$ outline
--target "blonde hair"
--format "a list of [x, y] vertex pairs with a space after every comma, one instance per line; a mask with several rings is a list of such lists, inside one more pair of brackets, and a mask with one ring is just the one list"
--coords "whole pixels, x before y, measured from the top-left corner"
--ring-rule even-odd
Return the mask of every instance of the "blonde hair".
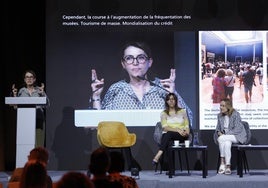
[[233, 75], [233, 71], [229, 69], [227, 69], [226, 72], [227, 76], [232, 76]]
[[227, 115], [230, 116], [233, 112], [235, 110], [232, 105], [232, 101], [230, 99], [226, 98], [221, 100], [225, 102], [225, 105], [227, 109]]

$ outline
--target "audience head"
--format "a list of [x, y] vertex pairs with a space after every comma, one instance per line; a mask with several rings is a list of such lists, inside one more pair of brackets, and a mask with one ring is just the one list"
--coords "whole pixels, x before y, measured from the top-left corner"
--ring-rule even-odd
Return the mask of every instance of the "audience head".
[[94, 151], [93, 152], [91, 155], [89, 167], [90, 172], [95, 176], [98, 175], [105, 175], [109, 168], [110, 164], [110, 160], [109, 153], [107, 149], [103, 147], [100, 147]]
[[123, 156], [121, 152], [117, 151], [113, 151], [111, 152], [110, 153], [110, 158], [111, 162], [110, 167], [108, 171], [110, 173], [118, 172], [122, 172], [124, 171], [124, 167], [125, 161]]
[[20, 182], [20, 188], [46, 188], [47, 186], [47, 172], [45, 167], [44, 164], [38, 161], [34, 160], [29, 160], [25, 165], [23, 169], [23, 170]]
[[38, 161], [42, 163], [44, 163], [44, 165], [47, 165], [48, 161], [49, 155], [48, 151], [43, 147], [37, 147], [33, 149], [30, 152], [29, 157], [28, 155], [28, 160], [34, 160]]
[[94, 185], [88, 177], [84, 174], [80, 172], [67, 172], [67, 173], [63, 175], [59, 181], [57, 182], [56, 187], [59, 188], [94, 188]]

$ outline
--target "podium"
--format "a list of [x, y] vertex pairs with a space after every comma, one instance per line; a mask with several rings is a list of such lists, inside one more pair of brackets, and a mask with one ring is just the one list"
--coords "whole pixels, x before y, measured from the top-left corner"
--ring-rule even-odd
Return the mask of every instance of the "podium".
[[17, 123], [16, 144], [16, 168], [19, 167], [23, 167], [28, 160], [28, 156], [30, 151], [35, 147], [36, 123], [36, 106], [45, 105], [46, 105], [47, 101], [46, 97], [6, 97], [5, 100], [5, 104], [7, 104], [11, 106], [17, 106]]
[[158, 110], [153, 109], [149, 110], [75, 110], [74, 114], [75, 118], [75, 122], [74, 122], [76, 127], [88, 127], [95, 128], [97, 127], [99, 122], [102, 121], [121, 121], [125, 123], [127, 127], [134, 126], [134, 127], [155, 126], [158, 121], [159, 123], [160, 119], [160, 114], [163, 110]]

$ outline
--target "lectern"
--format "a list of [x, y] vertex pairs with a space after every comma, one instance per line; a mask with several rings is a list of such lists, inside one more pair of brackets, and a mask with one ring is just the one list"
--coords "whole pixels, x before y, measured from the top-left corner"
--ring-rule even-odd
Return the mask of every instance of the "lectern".
[[29, 152], [35, 147], [36, 123], [36, 106], [42, 105], [46, 105], [47, 101], [46, 97], [6, 97], [5, 100], [5, 104], [7, 104], [13, 106], [17, 106], [17, 117], [16, 150], [16, 167], [23, 167], [27, 161], [28, 159]]
[[156, 124], [159, 120], [159, 116], [162, 110], [157, 110], [153, 109], [155, 110], [75, 110], [75, 126], [78, 127], [90, 127], [95, 128], [97, 127], [99, 122], [102, 121], [120, 121], [125, 123], [127, 127], [132, 126], [136, 126], [140, 127], [145, 126], [155, 126]]

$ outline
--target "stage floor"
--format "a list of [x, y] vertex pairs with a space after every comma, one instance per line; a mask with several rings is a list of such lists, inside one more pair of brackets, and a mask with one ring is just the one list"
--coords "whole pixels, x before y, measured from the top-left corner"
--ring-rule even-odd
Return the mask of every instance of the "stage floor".
[[[209, 170], [207, 178], [202, 178], [202, 171], [190, 171], [190, 174], [187, 173], [187, 171], [176, 171], [176, 175], [172, 178], [168, 178], [168, 177], [164, 171], [162, 174], [151, 171], [141, 171], [137, 180], [136, 180], [140, 188], [175, 188], [179, 187], [188, 188], [192, 188], [196, 187], [201, 188], [236, 188], [263, 188], [268, 187], [268, 170], [250, 170], [250, 172], [246, 174], [241, 179], [236, 173], [236, 171], [232, 171], [232, 175], [222, 175], [216, 174], [216, 170]], [[55, 182], [59, 180], [63, 174], [68, 171], [47, 171], [52, 178], [53, 182]], [[0, 172], [0, 182], [2, 182], [4, 186], [3, 188], [7, 188], [7, 181], [10, 176], [11, 172]], [[130, 176], [130, 172], [126, 171], [127, 172], [122, 173]], [[86, 173], [86, 171], [82, 171], [80, 172]]]

